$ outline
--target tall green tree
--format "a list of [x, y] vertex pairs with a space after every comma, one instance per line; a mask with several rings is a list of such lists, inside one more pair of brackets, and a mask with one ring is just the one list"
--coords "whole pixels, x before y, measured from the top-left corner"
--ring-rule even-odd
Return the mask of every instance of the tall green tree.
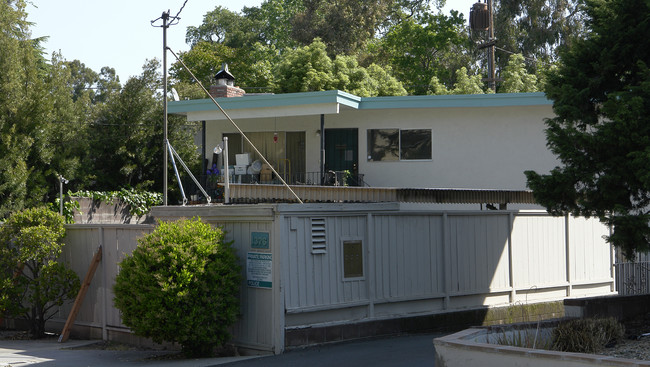
[[[524, 56], [546, 63], [554, 62], [558, 56], [558, 50], [571, 44], [573, 40], [582, 38], [584, 34], [584, 14], [581, 8], [582, 0], [496, 0], [494, 12], [495, 36], [499, 47], [514, 53], [520, 53]], [[496, 64], [502, 69], [508, 62], [509, 54], [496, 51]], [[532, 70], [535, 65], [530, 65]]]
[[283, 55], [281, 62], [274, 69], [274, 73], [277, 77], [275, 87], [275, 92], [280, 93], [320, 91], [337, 89], [363, 96], [392, 95], [402, 95], [407, 94], [402, 85], [384, 69], [374, 64], [366, 68], [359, 66], [355, 58], [351, 56], [338, 56], [333, 60], [327, 55], [326, 46], [323, 42], [317, 39], [310, 45], [298, 48]]
[[53, 117], [60, 111], [57, 106], [67, 104], [71, 94], [57, 95], [52, 93], [53, 84], [59, 83], [53, 77], [56, 72], [46, 64], [40, 44], [41, 39], [31, 39], [24, 0], [9, 0], [0, 3], [0, 68], [0, 135], [0, 217], [4, 217], [12, 212], [47, 200], [48, 186], [53, 184], [56, 178], [54, 173], [62, 167], [52, 166], [53, 160], [57, 153], [50, 141]]
[[265, 44], [274, 46], [277, 50], [282, 50], [294, 48], [297, 44], [296, 40], [292, 37], [293, 27], [292, 23], [295, 16], [305, 10], [305, 8], [303, 0], [265, 0], [259, 7], [245, 7], [242, 12], [248, 18], [259, 25], [260, 36]]
[[440, 81], [449, 86], [455, 82], [455, 70], [471, 63], [467, 52], [462, 51], [469, 47], [468, 38], [464, 30], [465, 19], [453, 10], [450, 16], [439, 14], [425, 14], [419, 19], [411, 18], [391, 27], [385, 36], [377, 42], [375, 53], [382, 64], [391, 65], [397, 78], [408, 87], [408, 91], [412, 94], [426, 94], [430, 89], [429, 82], [434, 76]]
[[346, 54], [352, 54], [364, 47], [367, 42], [373, 38], [380, 24], [385, 20], [391, 4], [391, 0], [341, 0], [334, 2], [323, 0], [303, 0], [305, 10], [294, 17], [292, 37], [303, 45], [307, 45], [317, 38], [322, 39], [331, 55]]
[[577, 215], [594, 216], [614, 229], [608, 241], [620, 248], [630, 258], [636, 250], [650, 250], [650, 103], [650, 69], [648, 65], [650, 54], [650, 2], [639, 0], [586, 0], [588, 39], [576, 41], [569, 50], [560, 53], [561, 64], [548, 78], [546, 93], [552, 101], [556, 117], [547, 121], [547, 145], [562, 164], [546, 175], [527, 170], [528, 184], [538, 201], [552, 214], [559, 215], [570, 213]]
[[[83, 161], [87, 168], [81, 186], [85, 189], [112, 191], [119, 188], [130, 187], [147, 190], [162, 191], [163, 136], [162, 95], [155, 92], [160, 90], [161, 77], [158, 72], [159, 64], [158, 60], [150, 60], [143, 67], [143, 73], [139, 76], [130, 78], [119, 92], [113, 94], [101, 108], [96, 118], [89, 127], [89, 152]], [[169, 116], [169, 140], [187, 164], [198, 170], [198, 154], [192, 138], [196, 128], [187, 124], [178, 116]]]
[[501, 72], [501, 76], [503, 81], [499, 87], [498, 92], [503, 93], [511, 93], [536, 92], [540, 90], [537, 76], [528, 72], [523, 55], [519, 54], [515, 54], [510, 56], [508, 63]]
[[186, 34], [186, 42], [192, 46], [200, 42], [220, 43], [233, 48], [237, 48], [263, 40], [260, 30], [262, 24], [258, 21], [245, 16], [237, 12], [233, 12], [218, 5], [215, 9], [205, 14], [202, 24], [197, 27], [192, 26], [188, 27]]

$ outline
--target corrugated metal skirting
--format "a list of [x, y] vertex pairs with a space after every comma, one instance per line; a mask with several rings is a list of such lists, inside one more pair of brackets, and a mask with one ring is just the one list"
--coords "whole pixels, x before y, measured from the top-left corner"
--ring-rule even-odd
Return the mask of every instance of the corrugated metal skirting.
[[[297, 185], [291, 187], [298, 196], [305, 202], [401, 202], [424, 203], [447, 203], [460, 204], [489, 203], [506, 204], [510, 203], [527, 204], [534, 204], [535, 202], [532, 192], [523, 190], [516, 191], [500, 190], [454, 189], [406, 188], [375, 188], [361, 187]], [[230, 189], [231, 200], [235, 203], [241, 202], [245, 203], [262, 202], [293, 202], [297, 201], [286, 187], [279, 185], [231, 184]]]

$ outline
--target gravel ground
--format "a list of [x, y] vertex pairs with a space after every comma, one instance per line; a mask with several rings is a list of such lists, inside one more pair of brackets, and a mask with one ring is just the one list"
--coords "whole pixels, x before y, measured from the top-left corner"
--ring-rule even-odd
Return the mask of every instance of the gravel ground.
[[642, 360], [650, 360], [650, 337], [643, 337], [642, 339], [636, 340], [627, 339], [620, 343], [612, 347], [605, 349], [598, 354], [619, 358], [624, 358]]
[[650, 361], [650, 335], [645, 336], [643, 335], [650, 332], [650, 313], [649, 313], [628, 321], [624, 323], [625, 329], [625, 339], [614, 346], [603, 350], [598, 354], [621, 358], [625, 358]]

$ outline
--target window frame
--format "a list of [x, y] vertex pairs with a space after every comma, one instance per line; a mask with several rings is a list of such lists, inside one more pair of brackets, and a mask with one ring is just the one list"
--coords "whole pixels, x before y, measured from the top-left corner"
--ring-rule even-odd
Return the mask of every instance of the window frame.
[[[429, 161], [433, 161], [433, 129], [429, 128], [410, 128], [406, 129], [398, 128], [390, 128], [366, 129], [366, 138], [367, 144], [366, 148], [367, 154], [367, 162], [408, 162]], [[428, 158], [403, 158], [403, 147], [402, 143], [403, 139], [402, 133], [408, 131], [429, 131], [430, 149]], [[397, 159], [378, 159], [380, 160], [373, 159], [373, 151], [374, 146], [371, 140], [371, 131], [385, 130], [389, 132], [396, 131], [397, 133], [397, 152], [398, 154]]]
[[[367, 272], [366, 255], [366, 249], [364, 245], [364, 241], [363, 237], [357, 236], [351, 237], [340, 237], [341, 251], [341, 273], [343, 282], [365, 280]], [[359, 276], [355, 274], [354, 276], [346, 276], [345, 255], [346, 243], [358, 243], [360, 244], [361, 248], [361, 270], [362, 274]]]

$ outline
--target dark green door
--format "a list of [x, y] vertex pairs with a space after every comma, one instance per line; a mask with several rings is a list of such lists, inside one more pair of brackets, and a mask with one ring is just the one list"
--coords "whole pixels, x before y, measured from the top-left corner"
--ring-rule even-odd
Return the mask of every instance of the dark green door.
[[325, 171], [343, 171], [347, 170], [355, 176], [357, 175], [358, 159], [358, 129], [325, 129]]

